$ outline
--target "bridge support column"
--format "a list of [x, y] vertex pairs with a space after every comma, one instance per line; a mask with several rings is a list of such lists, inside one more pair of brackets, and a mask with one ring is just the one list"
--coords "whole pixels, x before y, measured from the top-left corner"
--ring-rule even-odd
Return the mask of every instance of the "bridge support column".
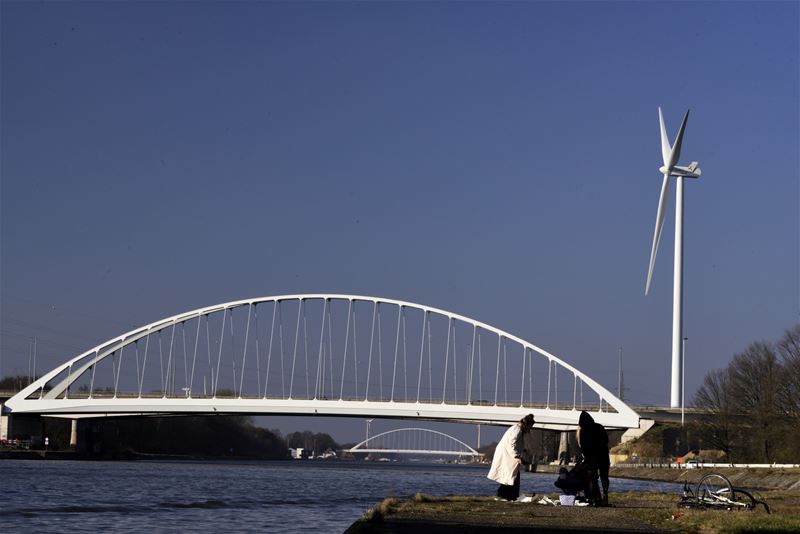
[[560, 439], [558, 451], [558, 457], [559, 465], [568, 465], [569, 459], [568, 432], [562, 431], [560, 434]]
[[71, 427], [69, 445], [70, 449], [75, 450], [77, 449], [78, 441], [78, 419], [71, 419]]
[[0, 405], [0, 440], [8, 440], [11, 433], [11, 417], [8, 415], [2, 415], [2, 408]]

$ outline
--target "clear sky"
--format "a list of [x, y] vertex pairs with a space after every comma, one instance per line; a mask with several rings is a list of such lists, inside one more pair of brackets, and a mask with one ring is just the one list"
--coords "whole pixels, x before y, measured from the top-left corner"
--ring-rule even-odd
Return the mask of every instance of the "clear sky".
[[[661, 105], [672, 137], [686, 108], [692, 108], [680, 162], [700, 161], [703, 178], [686, 184], [684, 256], [687, 399], [710, 369], [720, 368], [753, 340], [775, 340], [800, 318], [799, 66], [799, 2], [294, 2], [1, 2], [0, 320], [0, 375], [27, 373], [30, 338], [37, 338], [37, 368], [40, 373], [115, 335], [174, 313], [235, 299], [288, 293], [335, 292], [395, 298], [442, 308], [497, 326], [550, 351], [615, 391], [618, 349], [622, 347], [628, 400], [665, 406], [669, 402], [674, 194], [670, 204], [650, 295], [643, 294], [661, 178], [657, 107]], [[344, 442], [363, 436], [363, 421], [328, 421], [316, 426]], [[264, 424], [287, 431], [312, 427], [311, 420], [269, 418]]]

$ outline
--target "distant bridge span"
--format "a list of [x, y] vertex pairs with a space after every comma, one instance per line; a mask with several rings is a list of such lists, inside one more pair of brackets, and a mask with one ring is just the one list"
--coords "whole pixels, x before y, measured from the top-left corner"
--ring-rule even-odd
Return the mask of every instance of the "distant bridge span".
[[349, 453], [388, 454], [420, 454], [440, 456], [466, 456], [479, 457], [483, 455], [462, 441], [447, 434], [435, 430], [422, 428], [401, 428], [384, 432], [368, 438], [349, 449]]
[[5, 403], [5, 413], [84, 417], [142, 414], [187, 414], [315, 415], [439, 420], [503, 425], [515, 422], [527, 413], [534, 413], [538, 427], [558, 429], [575, 427], [580, 409], [591, 410], [596, 421], [613, 428], [639, 428], [639, 415], [598, 383], [563, 360], [525, 340], [487, 324], [448, 311], [408, 302], [365, 296], [329, 294], [302, 294], [253, 298], [229, 302], [182, 313], [145, 325], [106, 341], [54, 368]]

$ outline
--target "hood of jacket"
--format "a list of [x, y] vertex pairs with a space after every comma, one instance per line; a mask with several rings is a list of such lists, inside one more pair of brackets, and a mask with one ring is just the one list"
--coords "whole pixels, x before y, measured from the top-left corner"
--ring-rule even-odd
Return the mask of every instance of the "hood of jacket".
[[579, 418], [579, 425], [582, 429], [592, 425], [594, 421], [590, 414], [585, 411], [581, 411]]

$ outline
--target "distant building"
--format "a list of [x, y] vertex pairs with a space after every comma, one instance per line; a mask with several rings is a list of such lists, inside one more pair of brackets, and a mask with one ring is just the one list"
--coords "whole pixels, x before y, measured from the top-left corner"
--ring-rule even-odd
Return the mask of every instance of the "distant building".
[[292, 459], [303, 459], [304, 455], [304, 448], [288, 448], [289, 452]]

